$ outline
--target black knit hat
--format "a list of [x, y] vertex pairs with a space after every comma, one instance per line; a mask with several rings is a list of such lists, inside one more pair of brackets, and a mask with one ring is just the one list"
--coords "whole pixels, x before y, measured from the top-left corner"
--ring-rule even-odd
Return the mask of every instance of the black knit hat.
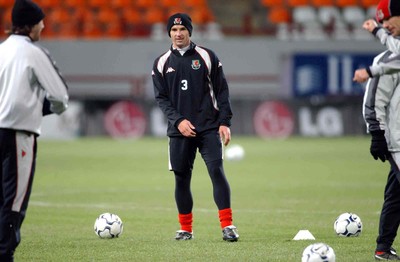
[[191, 36], [193, 28], [192, 23], [192, 21], [189, 15], [182, 13], [177, 13], [169, 17], [167, 24], [167, 30], [169, 37], [171, 36], [170, 33], [171, 28], [175, 25], [183, 25], [189, 32], [189, 36]]
[[12, 10], [12, 24], [15, 26], [34, 25], [40, 22], [44, 17], [45, 16], [41, 8], [36, 4], [29, 0], [16, 0]]

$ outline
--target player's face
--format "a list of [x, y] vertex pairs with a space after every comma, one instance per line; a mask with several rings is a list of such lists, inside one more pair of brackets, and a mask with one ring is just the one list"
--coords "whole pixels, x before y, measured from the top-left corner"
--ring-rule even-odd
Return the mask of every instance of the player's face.
[[44, 28], [44, 23], [42, 19], [39, 23], [33, 26], [31, 31], [30, 35], [29, 35], [33, 42], [34, 41], [38, 41], [40, 38], [41, 32]]
[[400, 36], [400, 16], [393, 16], [388, 19], [383, 21], [383, 27], [387, 29], [393, 36]]
[[189, 45], [190, 41], [189, 31], [187, 30], [185, 26], [181, 25], [175, 25], [171, 28], [170, 32], [172, 43], [175, 48], [181, 48], [185, 47]]

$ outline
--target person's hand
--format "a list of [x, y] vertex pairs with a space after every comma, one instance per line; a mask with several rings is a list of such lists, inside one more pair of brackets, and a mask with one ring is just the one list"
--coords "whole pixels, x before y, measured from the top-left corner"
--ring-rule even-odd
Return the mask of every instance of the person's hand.
[[363, 28], [368, 31], [372, 33], [373, 30], [377, 27], [378, 27], [378, 25], [376, 21], [372, 19], [370, 19], [366, 20], [363, 24]]
[[231, 135], [230, 128], [226, 126], [222, 126], [222, 124], [219, 128], [219, 133], [222, 140], [225, 146], [227, 146], [231, 140]]
[[383, 130], [380, 130], [376, 131], [371, 131], [372, 138], [371, 141], [370, 152], [374, 159], [378, 161], [378, 157], [382, 162], [385, 162], [385, 160], [388, 160], [390, 156], [390, 151], [389, 153], [387, 143], [386, 141]]
[[354, 74], [353, 81], [360, 83], [362, 83], [368, 80], [369, 76], [370, 77], [366, 69], [365, 68], [363, 69], [357, 69]]
[[178, 131], [179, 129], [180, 133], [186, 137], [195, 137], [196, 135], [195, 128], [191, 123], [191, 122], [185, 119], [184, 120], [180, 122], [178, 126]]

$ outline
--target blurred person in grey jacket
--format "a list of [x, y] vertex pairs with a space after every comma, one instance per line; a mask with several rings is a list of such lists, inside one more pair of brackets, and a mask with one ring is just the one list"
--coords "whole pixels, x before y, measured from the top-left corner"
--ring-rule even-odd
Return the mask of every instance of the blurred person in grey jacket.
[[[400, 260], [392, 246], [396, 236], [400, 223], [400, 127], [400, 71], [394, 74], [387, 74], [369, 79], [367, 84], [363, 102], [363, 115], [367, 126], [367, 130], [371, 135], [371, 139], [370, 152], [375, 160], [379, 159], [384, 163], [387, 159], [390, 164], [390, 170], [384, 194], [384, 200], [379, 222], [379, 234], [376, 240], [375, 259], [380, 260]], [[384, 63], [398, 56], [389, 51], [385, 51], [377, 56], [374, 60], [373, 65], [380, 63]]]
[[33, 178], [35, 171], [37, 148], [37, 138], [40, 134], [42, 117], [53, 113], [60, 114], [67, 109], [68, 101], [67, 85], [46, 50], [33, 43], [39, 40], [44, 26], [44, 13], [38, 5], [28, 0], [16, 0], [12, 10], [12, 28], [7, 39], [0, 46], [0, 179], [1, 183], [0, 190], [0, 261], [7, 262], [14, 260], [14, 252], [21, 240], [20, 229], [25, 216], [32, 187]]
[[[381, 0], [378, 4], [376, 10], [376, 21], [372, 19], [366, 20], [363, 24], [363, 28], [371, 33], [391, 52], [396, 55], [400, 55], [400, 39], [398, 38], [400, 35], [400, 1]], [[354, 74], [353, 80], [361, 84], [371, 78], [388, 74], [397, 73], [400, 69], [400, 60], [393, 56], [391, 58], [384, 62], [377, 63], [365, 68], [357, 69]]]

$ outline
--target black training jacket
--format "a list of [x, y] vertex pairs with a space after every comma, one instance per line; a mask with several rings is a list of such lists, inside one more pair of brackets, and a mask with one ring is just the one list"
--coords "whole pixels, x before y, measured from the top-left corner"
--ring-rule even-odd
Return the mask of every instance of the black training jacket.
[[177, 128], [178, 124], [185, 119], [189, 120], [195, 127], [197, 133], [212, 129], [218, 129], [220, 125], [231, 126], [232, 113], [229, 98], [229, 92], [227, 82], [223, 72], [222, 65], [214, 52], [206, 48], [191, 43], [189, 50], [186, 51], [182, 57], [178, 50], [171, 49], [156, 59], [153, 66], [152, 76], [156, 101], [168, 120], [167, 136], [182, 136]]

